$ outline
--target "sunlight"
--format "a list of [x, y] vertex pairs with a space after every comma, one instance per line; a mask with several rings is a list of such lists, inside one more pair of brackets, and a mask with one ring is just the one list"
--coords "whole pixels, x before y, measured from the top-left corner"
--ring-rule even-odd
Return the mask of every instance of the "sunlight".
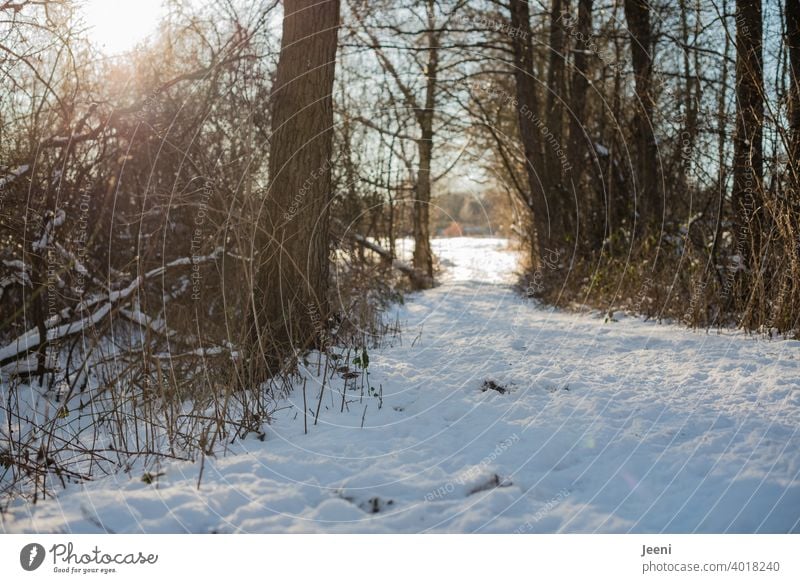
[[164, 13], [162, 0], [86, 0], [82, 5], [85, 21], [88, 26], [87, 34], [90, 40], [105, 53], [113, 55], [123, 53], [133, 48], [155, 31]]

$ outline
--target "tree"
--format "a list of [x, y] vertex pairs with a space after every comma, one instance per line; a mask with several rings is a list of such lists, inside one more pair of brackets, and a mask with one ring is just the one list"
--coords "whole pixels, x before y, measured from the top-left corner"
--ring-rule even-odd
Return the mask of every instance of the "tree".
[[293, 350], [302, 350], [321, 343], [324, 323], [328, 315], [327, 291], [329, 254], [328, 215], [331, 196], [331, 164], [333, 121], [332, 91], [334, 78], [340, 8], [339, 0], [285, 0], [281, 48], [272, 97], [272, 125], [269, 166], [270, 184], [263, 206], [255, 268], [256, 287], [253, 300], [257, 318], [255, 346], [270, 370]]
[[563, 104], [567, 102], [566, 87], [566, 52], [568, 44], [564, 16], [570, 12], [569, 0], [552, 0], [550, 16], [549, 61], [545, 107], [546, 122], [552, 142], [545, 147], [545, 179], [546, 188], [551, 196], [551, 215], [554, 226], [565, 234], [571, 234], [572, 227], [570, 218], [569, 191], [565, 188], [563, 166], [558, 155], [559, 149], [566, 145], [564, 141]]
[[793, 175], [793, 182], [796, 190], [800, 184], [800, 168], [798, 168], [798, 160], [800, 160], [800, 0], [786, 0], [785, 16], [786, 20], [786, 43], [789, 54], [790, 75], [789, 104], [789, 147], [788, 158], [792, 166], [790, 169]]
[[588, 154], [594, 154], [591, 138], [587, 133], [588, 119], [587, 91], [589, 86], [590, 64], [590, 53], [586, 46], [591, 43], [593, 0], [579, 0], [575, 36], [582, 41], [574, 50], [572, 79], [570, 89], [569, 141], [568, 152], [573, 185], [580, 193], [578, 213], [575, 228], [580, 230], [578, 234], [578, 245], [584, 244], [590, 232], [589, 226], [593, 219], [593, 214], [599, 205], [595, 203], [590, 184], [583, 184], [584, 170], [584, 161]]
[[[574, 52], [573, 69], [570, 97], [570, 111], [569, 152], [572, 166], [577, 172], [582, 167], [581, 161], [587, 149], [584, 145], [586, 139], [584, 135], [585, 118], [587, 109], [586, 105], [587, 91], [589, 84], [589, 55], [585, 46], [578, 46]], [[576, 33], [579, 38], [586, 44], [592, 32], [592, 10], [593, 0], [579, 0]]]
[[[430, 242], [430, 205], [433, 179], [431, 173], [434, 151], [434, 125], [440, 82], [441, 39], [448, 21], [439, 23], [436, 0], [424, 0], [424, 16], [416, 16], [424, 23], [421, 30], [409, 31], [399, 26], [384, 23], [379, 28], [388, 30], [394, 35], [389, 43], [382, 42], [357, 8], [356, 14], [382, 68], [399, 90], [402, 106], [412, 113], [419, 133], [416, 139], [417, 167], [414, 182], [414, 199], [412, 207], [412, 217], [414, 241], [413, 268], [423, 276], [416, 279], [416, 287], [430, 287], [433, 283], [433, 255]], [[389, 57], [385, 45], [390, 44], [392, 49], [401, 48], [401, 38], [412, 38], [415, 42], [404, 48], [413, 54], [419, 51], [424, 55], [423, 60], [413, 57], [413, 61], [420, 70], [420, 77], [425, 78], [421, 96], [417, 95], [412, 84], [403, 77], [403, 73]], [[413, 14], [413, 7], [409, 6], [409, 14]], [[455, 13], [456, 6], [450, 16]]]
[[638, 102], [634, 114], [632, 131], [635, 137], [634, 165], [640, 218], [645, 224], [654, 224], [663, 211], [663, 202], [660, 197], [657, 181], [657, 148], [653, 128], [655, 103], [652, 84], [652, 73], [653, 65], [652, 56], [653, 42], [650, 18], [650, 6], [647, 0], [625, 0], [624, 9], [630, 37], [632, 61], [636, 95]]
[[763, 94], [764, 88], [763, 73], [762, 20], [761, 0], [737, 0], [736, 29], [736, 127], [734, 139], [733, 182], [732, 200], [735, 217], [738, 256], [743, 263], [752, 269], [757, 267], [751, 263], [761, 248], [760, 197], [763, 173], [763, 148], [762, 143], [764, 111]]
[[431, 165], [433, 157], [433, 146], [434, 132], [433, 125], [437, 88], [440, 44], [440, 31], [436, 29], [435, 7], [434, 0], [427, 0], [426, 9], [428, 31], [426, 35], [428, 51], [424, 100], [424, 106], [414, 110], [420, 127], [420, 137], [418, 143], [419, 160], [413, 218], [415, 243], [413, 257], [413, 264], [416, 269], [426, 275], [432, 283], [433, 277], [433, 256], [430, 244], [429, 214], [431, 194]]
[[533, 44], [530, 23], [530, 12], [527, 0], [509, 0], [510, 20], [512, 29], [519, 32], [512, 37], [516, 99], [514, 103], [516, 107], [520, 139], [523, 147], [528, 185], [526, 203], [533, 216], [533, 227], [535, 232], [531, 238], [531, 263], [534, 268], [540, 264], [542, 255], [555, 235], [553, 222], [549, 214], [547, 193], [540, 173], [544, 167], [537, 132], [537, 120], [540, 109], [533, 66]]

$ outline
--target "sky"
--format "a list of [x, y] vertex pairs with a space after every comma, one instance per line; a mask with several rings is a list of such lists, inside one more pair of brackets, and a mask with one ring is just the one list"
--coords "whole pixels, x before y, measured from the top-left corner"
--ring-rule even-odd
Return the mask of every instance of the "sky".
[[80, 0], [79, 5], [88, 28], [87, 35], [95, 45], [109, 55], [121, 54], [133, 48], [155, 31], [164, 13], [161, 0]]

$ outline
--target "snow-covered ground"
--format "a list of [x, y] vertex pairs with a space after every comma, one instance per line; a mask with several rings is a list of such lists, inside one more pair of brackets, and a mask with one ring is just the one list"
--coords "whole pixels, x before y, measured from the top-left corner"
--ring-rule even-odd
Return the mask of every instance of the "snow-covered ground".
[[737, 333], [709, 334], [627, 318], [617, 322], [545, 309], [516, 296], [509, 287], [517, 259], [503, 240], [459, 238], [435, 241], [435, 249], [447, 269], [441, 287], [411, 296], [397, 309], [404, 333], [392, 346], [370, 352], [369, 385], [382, 390], [382, 398], [361, 393], [361, 379], [351, 381], [345, 411], [340, 414], [342, 379], [327, 387], [318, 425], [312, 425], [319, 391], [315, 367], [308, 371], [309, 435], [304, 435], [302, 394], [298, 389], [275, 415], [264, 442], [254, 438], [236, 444], [228, 455], [206, 460], [198, 490], [199, 464], [171, 463], [159, 469], [164, 474], [152, 485], [125, 474], [66, 489], [58, 497], [31, 507], [17, 502], [2, 519], [2, 531], [61, 532], [265, 532], [800, 532], [800, 342], [756, 340]]

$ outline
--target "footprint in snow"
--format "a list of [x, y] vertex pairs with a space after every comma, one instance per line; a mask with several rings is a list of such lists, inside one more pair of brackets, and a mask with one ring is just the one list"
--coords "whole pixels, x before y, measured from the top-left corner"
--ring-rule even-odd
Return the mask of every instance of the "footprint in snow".
[[342, 499], [355, 505], [366, 513], [375, 514], [379, 513], [388, 508], [393, 506], [394, 502], [392, 499], [384, 500], [377, 496], [372, 497], [365, 501], [357, 502], [355, 498], [350, 496], [340, 495]]
[[381, 512], [394, 504], [394, 501], [390, 499], [388, 500], [383, 500], [377, 496], [372, 498], [367, 501], [361, 503], [357, 506], [366, 512], [374, 514]]
[[512, 485], [511, 479], [506, 478], [502, 478], [497, 474], [493, 474], [490, 478], [472, 487], [468, 492], [468, 496], [484, 491], [491, 490], [498, 488], [508, 487]]
[[500, 394], [507, 394], [510, 390], [510, 386], [501, 384], [491, 379], [485, 379], [481, 387], [481, 392], [486, 392], [490, 390], [495, 391]]

